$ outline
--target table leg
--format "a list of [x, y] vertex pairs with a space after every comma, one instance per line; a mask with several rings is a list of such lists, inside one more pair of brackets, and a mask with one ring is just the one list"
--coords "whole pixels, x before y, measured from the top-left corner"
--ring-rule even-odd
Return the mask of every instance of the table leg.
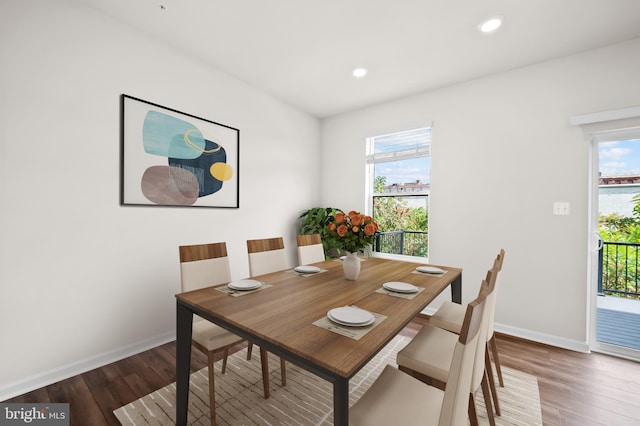
[[177, 309], [176, 364], [176, 425], [181, 426], [186, 426], [187, 422], [188, 407], [191, 348], [193, 312], [181, 303], [177, 302]]
[[348, 425], [349, 421], [349, 417], [348, 413], [349, 407], [349, 380], [340, 378], [333, 383], [334, 399], [334, 425], [337, 426]]
[[460, 273], [460, 274], [455, 280], [451, 282], [451, 295], [452, 301], [456, 303], [461, 304], [462, 296], [462, 273]]

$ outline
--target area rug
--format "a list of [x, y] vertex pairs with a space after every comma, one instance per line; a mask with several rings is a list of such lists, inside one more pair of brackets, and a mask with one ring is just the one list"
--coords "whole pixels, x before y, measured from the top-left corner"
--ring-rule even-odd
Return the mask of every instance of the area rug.
[[[290, 363], [287, 363], [287, 386], [281, 387], [279, 364], [279, 357], [270, 358], [270, 377], [271, 395], [269, 399], [263, 398], [260, 361], [257, 355], [246, 361], [246, 349], [229, 356], [226, 374], [220, 374], [221, 362], [216, 363], [216, 396], [218, 425], [333, 425], [333, 401], [332, 384]], [[542, 425], [538, 385], [535, 377], [513, 369], [502, 367], [505, 387], [498, 390], [503, 415], [496, 418], [496, 425]], [[123, 425], [175, 425], [175, 383], [163, 388], [114, 411], [115, 415]], [[410, 341], [409, 337], [397, 336], [350, 381], [350, 405], [356, 402], [369, 387], [387, 364], [395, 365], [396, 353]], [[208, 373], [206, 367], [190, 375], [190, 388], [188, 421], [190, 425], [209, 425], [208, 388]], [[476, 398], [480, 425], [488, 425], [481, 390]]]

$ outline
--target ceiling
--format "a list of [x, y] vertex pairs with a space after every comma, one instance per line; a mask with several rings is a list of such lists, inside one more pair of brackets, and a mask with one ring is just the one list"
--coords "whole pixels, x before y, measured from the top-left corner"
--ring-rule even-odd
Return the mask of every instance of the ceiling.
[[[141, 30], [235, 77], [317, 117], [322, 118], [370, 105], [520, 67], [640, 37], [640, 0], [269, 0], [77, 0], [100, 10], [116, 19]], [[483, 19], [497, 15], [503, 17], [503, 26], [494, 34], [482, 34], [476, 28]], [[351, 75], [355, 67], [365, 67], [369, 71], [366, 77], [357, 80]]]

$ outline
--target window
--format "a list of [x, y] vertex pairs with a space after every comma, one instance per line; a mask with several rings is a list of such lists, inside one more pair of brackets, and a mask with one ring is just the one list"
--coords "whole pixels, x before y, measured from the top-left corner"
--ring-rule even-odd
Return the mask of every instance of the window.
[[431, 155], [431, 127], [426, 127], [367, 138], [367, 188], [369, 212], [380, 227], [380, 234], [376, 241], [375, 250], [386, 253], [401, 254], [426, 257], [428, 253], [428, 221]]

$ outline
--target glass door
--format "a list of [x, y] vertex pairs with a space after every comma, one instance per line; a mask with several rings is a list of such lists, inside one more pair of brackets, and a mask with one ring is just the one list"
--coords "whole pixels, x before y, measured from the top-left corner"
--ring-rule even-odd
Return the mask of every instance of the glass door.
[[614, 131], [595, 135], [592, 139], [591, 160], [590, 233], [590, 280], [591, 284], [590, 305], [590, 346], [592, 350], [640, 360], [640, 137], [631, 139], [627, 130], [624, 134]]

